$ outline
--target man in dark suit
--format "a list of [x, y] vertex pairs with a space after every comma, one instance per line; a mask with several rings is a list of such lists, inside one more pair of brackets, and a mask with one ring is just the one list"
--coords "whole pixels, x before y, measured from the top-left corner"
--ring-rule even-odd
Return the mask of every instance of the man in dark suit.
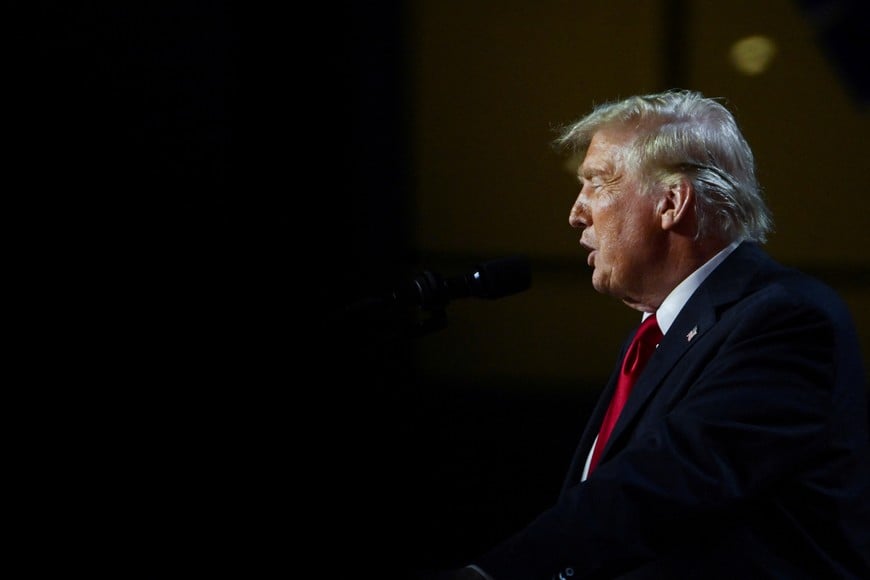
[[653, 324], [645, 363], [631, 340], [622, 348], [629, 361], [614, 371], [583, 435], [557, 502], [523, 529], [461, 569], [444, 573], [444, 577], [520, 580], [579, 578], [673, 579], [692, 578], [870, 578], [870, 459], [865, 376], [856, 332], [846, 305], [825, 284], [776, 263], [761, 248], [773, 223], [756, 181], [753, 155], [730, 112], [718, 102], [691, 91], [671, 91], [602, 105], [562, 131], [557, 143], [578, 153], [581, 189], [568, 219], [588, 253], [594, 288], [643, 313], [644, 327]]

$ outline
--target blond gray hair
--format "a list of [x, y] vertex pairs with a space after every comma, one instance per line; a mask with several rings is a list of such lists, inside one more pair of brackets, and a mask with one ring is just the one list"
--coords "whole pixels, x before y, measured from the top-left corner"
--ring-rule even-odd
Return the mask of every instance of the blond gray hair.
[[697, 238], [722, 237], [728, 241], [745, 240], [764, 243], [773, 227], [772, 217], [756, 178], [754, 156], [733, 115], [722, 104], [695, 91], [674, 90], [661, 93], [636, 96], [596, 106], [587, 116], [562, 128], [554, 145], [584, 155], [595, 133], [604, 128], [613, 127], [630, 129], [636, 134], [624, 156], [628, 167], [655, 182], [669, 184], [685, 177], [692, 183], [696, 196]]

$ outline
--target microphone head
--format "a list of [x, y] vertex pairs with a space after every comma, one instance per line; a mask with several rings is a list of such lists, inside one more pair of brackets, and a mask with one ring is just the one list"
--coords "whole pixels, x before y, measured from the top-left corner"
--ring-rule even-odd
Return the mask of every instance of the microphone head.
[[427, 310], [439, 310], [454, 300], [471, 296], [486, 299], [496, 299], [523, 291], [531, 286], [531, 270], [528, 260], [523, 256], [517, 255], [484, 262], [474, 267], [472, 271], [466, 274], [446, 278], [434, 272], [424, 271], [398, 290], [394, 296], [399, 303], [412, 304]]
[[495, 299], [521, 292], [531, 287], [531, 269], [527, 257], [517, 255], [480, 263], [466, 278], [470, 295], [486, 299]]

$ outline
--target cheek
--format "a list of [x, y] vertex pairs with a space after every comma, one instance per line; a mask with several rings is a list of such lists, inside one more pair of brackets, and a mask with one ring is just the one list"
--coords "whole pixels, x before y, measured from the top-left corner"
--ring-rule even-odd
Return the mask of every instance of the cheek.
[[630, 226], [620, 219], [611, 217], [610, 219], [602, 220], [596, 225], [596, 229], [599, 245], [601, 251], [610, 263], [618, 262], [621, 254], [625, 252], [628, 244], [636, 243], [638, 237], [633, 231]]
[[638, 229], [638, 224], [632, 224], [629, 220], [615, 219], [608, 220], [605, 226], [598, 230], [598, 236], [600, 252], [600, 265], [610, 272], [610, 276], [620, 279], [637, 268], [643, 260], [643, 256], [647, 239], [642, 230]]

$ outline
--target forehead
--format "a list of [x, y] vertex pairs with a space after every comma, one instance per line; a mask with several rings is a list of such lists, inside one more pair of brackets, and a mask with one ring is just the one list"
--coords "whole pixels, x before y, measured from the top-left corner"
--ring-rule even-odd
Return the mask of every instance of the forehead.
[[626, 130], [611, 128], [605, 128], [599, 130], [593, 135], [582, 161], [578, 169], [579, 176], [584, 177], [612, 173], [620, 164], [633, 138], [632, 134]]

